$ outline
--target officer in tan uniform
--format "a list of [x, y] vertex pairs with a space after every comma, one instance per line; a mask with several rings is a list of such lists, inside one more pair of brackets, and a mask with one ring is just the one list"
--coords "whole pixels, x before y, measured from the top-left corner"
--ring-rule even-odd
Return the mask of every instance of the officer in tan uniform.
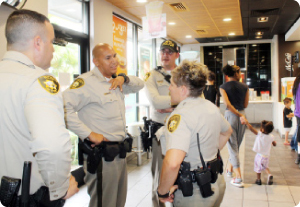
[[[168, 89], [170, 84], [171, 71], [177, 66], [175, 62], [179, 55], [177, 44], [171, 40], [166, 40], [161, 44], [160, 49], [160, 54], [161, 66], [157, 67], [149, 73], [146, 74], [145, 83], [146, 89], [146, 93], [147, 97], [150, 102], [151, 106], [150, 113], [151, 111], [150, 118], [154, 121], [163, 125], [166, 119], [173, 110], [171, 106], [171, 100]], [[154, 207], [165, 206], [164, 204], [159, 202], [156, 191], [158, 185], [161, 167], [162, 166], [163, 156], [161, 152], [161, 148], [160, 143], [156, 138], [152, 138], [152, 165], [151, 170], [153, 179], [152, 190], [152, 203]]]
[[[172, 71], [172, 76], [170, 88], [171, 98], [172, 103], [178, 104], [168, 119], [165, 126], [161, 130], [166, 140], [166, 154], [164, 159], [161, 173], [160, 182], [157, 193], [161, 201], [165, 202], [168, 201], [173, 202], [174, 207], [194, 207], [203, 206], [208, 207], [219, 206], [223, 198], [225, 190], [225, 183], [223, 175], [218, 175], [215, 181], [211, 186], [213, 194], [204, 198], [200, 192], [200, 189], [197, 183], [193, 181], [192, 177], [198, 178], [199, 174], [194, 176], [187, 177], [186, 173], [195, 170], [203, 168], [198, 147], [198, 145], [205, 165], [209, 161], [216, 161], [219, 165], [219, 160], [215, 160], [219, 151], [223, 148], [228, 140], [232, 131], [230, 125], [221, 114], [219, 110], [214, 104], [200, 96], [203, 91], [206, 82], [207, 70], [205, 66], [199, 63], [187, 61], [183, 61], [176, 69]], [[179, 186], [185, 186], [174, 192], [178, 185], [174, 186], [175, 181], [179, 174], [180, 167], [183, 161], [187, 162], [191, 165], [188, 171], [182, 171], [186, 179], [182, 183], [177, 179]], [[183, 193], [187, 189], [194, 192], [186, 198]], [[222, 166], [218, 165], [218, 173]], [[188, 180], [190, 180], [190, 185], [186, 185]], [[208, 192], [204, 186], [203, 191]]]
[[[91, 71], [79, 76], [70, 87], [64, 93], [64, 101], [66, 113], [66, 119], [67, 127], [75, 133], [83, 140], [87, 138], [96, 145], [100, 144], [103, 140], [111, 142], [120, 142], [124, 140], [126, 128], [124, 95], [130, 93], [135, 93], [142, 89], [144, 85], [143, 81], [134, 76], [127, 76], [124, 74], [120, 74], [116, 77], [112, 78], [117, 71], [118, 61], [116, 53], [110, 45], [106, 44], [97, 44], [93, 50], [93, 61], [96, 67]], [[91, 198], [89, 205], [91, 207], [121, 207], [125, 205], [127, 190], [127, 180], [126, 159], [116, 156], [113, 161], [107, 161], [103, 158], [97, 169], [96, 174], [92, 174], [87, 171], [87, 161], [84, 162], [84, 167], [86, 174], [85, 181], [88, 186], [88, 192]]]
[[[34, 11], [26, 10], [19, 10], [12, 13], [8, 18], [6, 26], [7, 51], [0, 62], [0, 80], [1, 84], [0, 95], [1, 99], [0, 106], [0, 177], [5, 176], [21, 179], [24, 161], [32, 161], [30, 188], [30, 195], [36, 193], [41, 187], [46, 185], [49, 189], [50, 197], [52, 201], [62, 198], [68, 198], [78, 192], [77, 183], [74, 178], [70, 176], [71, 162], [70, 149], [71, 151], [71, 143], [68, 131], [65, 127], [64, 118], [63, 103], [59, 85], [56, 79], [50, 74], [45, 71], [50, 65], [54, 50], [52, 43], [54, 38], [54, 30], [47, 17]], [[30, 206], [36, 206], [31, 203]]]

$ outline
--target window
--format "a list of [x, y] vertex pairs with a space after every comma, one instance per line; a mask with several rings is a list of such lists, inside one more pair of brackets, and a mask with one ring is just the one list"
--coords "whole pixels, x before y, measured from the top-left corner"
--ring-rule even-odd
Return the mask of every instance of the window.
[[[79, 74], [83, 73], [89, 70], [89, 54], [88, 15], [89, 17], [88, 11], [89, 3], [85, 2], [80, 2], [76, 0], [63, 1], [57, 0], [48, 1], [49, 16], [50, 22], [53, 24], [56, 38], [54, 48], [55, 50], [54, 55], [49, 71], [51, 73], [57, 78], [61, 86], [61, 91], [65, 90]], [[72, 144], [71, 157], [72, 155], [72, 165], [74, 166], [78, 165], [78, 137], [69, 130]]]

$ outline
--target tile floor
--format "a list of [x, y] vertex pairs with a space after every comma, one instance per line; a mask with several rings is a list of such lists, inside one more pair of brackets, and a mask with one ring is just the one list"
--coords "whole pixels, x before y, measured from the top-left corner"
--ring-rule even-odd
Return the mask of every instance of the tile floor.
[[[262, 179], [263, 185], [260, 186], [253, 184], [256, 178], [256, 174], [253, 171], [253, 162], [255, 154], [252, 150], [255, 137], [249, 130], [246, 130], [245, 137], [240, 149], [240, 156], [242, 165], [241, 169], [244, 176], [245, 188], [237, 188], [229, 184], [230, 179], [225, 176], [227, 184], [225, 195], [221, 207], [294, 207], [300, 202], [300, 170], [297, 165], [294, 164], [295, 152], [291, 152], [290, 147], [283, 145], [283, 139], [279, 137], [276, 133], [272, 133], [276, 136], [277, 146], [272, 148], [270, 163], [270, 169], [274, 176], [274, 185], [269, 186], [264, 184], [266, 181], [266, 175], [263, 174]], [[142, 164], [141, 166], [137, 166], [136, 158], [131, 159], [128, 163], [127, 167], [128, 171], [128, 191], [126, 207], [151, 207], [151, 188], [152, 182], [150, 169], [151, 165], [151, 160], [146, 158], [146, 155], [143, 155]], [[74, 196], [66, 202], [65, 207], [88, 207], [89, 198], [86, 187], [82, 187], [79, 193]], [[226, 166], [228, 162], [228, 154], [227, 147], [224, 147], [221, 153], [223, 158], [224, 164]], [[171, 203], [166, 206], [170, 207]]]

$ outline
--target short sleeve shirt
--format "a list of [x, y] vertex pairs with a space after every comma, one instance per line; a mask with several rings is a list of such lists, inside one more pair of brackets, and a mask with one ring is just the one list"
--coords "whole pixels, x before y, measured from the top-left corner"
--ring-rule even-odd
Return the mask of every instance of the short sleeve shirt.
[[285, 107], [283, 111], [284, 126], [284, 128], [291, 128], [292, 126], [292, 118], [285, 117], [291, 113], [293, 113], [293, 112], [292, 110]]
[[187, 98], [180, 103], [172, 113], [168, 119], [164, 131], [166, 139], [166, 150], [173, 149], [178, 149], [187, 153], [184, 161], [191, 163], [191, 168], [192, 170], [202, 166], [201, 164], [200, 157], [198, 150], [197, 140], [197, 136], [199, 137], [201, 153], [206, 162], [215, 159], [219, 146], [219, 139], [220, 133], [229, 130], [230, 125], [224, 118], [217, 107], [209, 101], [202, 98]]
[[243, 110], [244, 108], [244, 103], [248, 87], [246, 84], [236, 81], [229, 81], [220, 86], [220, 88], [224, 89], [227, 94], [229, 100], [232, 105], [238, 110]]
[[268, 134], [268, 135], [261, 132], [258, 132], [258, 133], [255, 140], [254, 144], [253, 149], [254, 152], [259, 153], [263, 155], [268, 156], [270, 155], [271, 146], [273, 141], [275, 140], [273, 135], [272, 134]]

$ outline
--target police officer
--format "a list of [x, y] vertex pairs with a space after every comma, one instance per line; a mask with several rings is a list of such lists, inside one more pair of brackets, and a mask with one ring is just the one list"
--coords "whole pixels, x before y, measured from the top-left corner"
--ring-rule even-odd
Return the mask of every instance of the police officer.
[[[96, 66], [93, 70], [78, 77], [69, 88], [64, 93], [64, 99], [66, 114], [66, 119], [67, 127], [75, 133], [83, 140], [87, 138], [96, 145], [100, 144], [102, 141], [119, 142], [124, 140], [126, 128], [125, 117], [125, 111], [124, 94], [135, 93], [142, 89], [144, 85], [143, 81], [136, 77], [120, 74], [116, 77], [112, 78], [117, 71], [118, 61], [117, 55], [113, 48], [107, 44], [97, 44], [93, 50], [93, 62]], [[121, 207], [125, 205], [127, 190], [127, 179], [126, 160], [117, 156], [111, 161], [105, 161], [104, 157], [98, 167], [96, 174], [92, 174], [87, 171], [87, 161], [84, 162], [84, 167], [86, 174], [85, 181], [88, 186], [88, 192], [91, 198], [89, 205], [91, 207]]]
[[22, 170], [24, 161], [32, 161], [30, 189], [30, 195], [34, 194], [40, 187], [45, 185], [49, 188], [50, 200], [56, 200], [62, 198], [68, 198], [78, 192], [77, 183], [74, 178], [70, 176], [71, 162], [70, 149], [71, 151], [71, 143], [69, 134], [65, 126], [64, 120], [63, 103], [58, 82], [53, 76], [45, 71], [50, 65], [54, 50], [52, 43], [54, 39], [54, 30], [47, 17], [34, 11], [26, 10], [15, 11], [8, 17], [5, 30], [5, 34], [7, 41], [7, 51], [0, 62], [0, 80], [1, 84], [0, 95], [1, 99], [0, 106], [1, 115], [0, 120], [0, 177], [5, 176], [22, 179]]
[[[151, 106], [150, 113], [151, 111], [150, 117], [153, 121], [163, 125], [166, 119], [173, 110], [171, 106], [171, 100], [168, 88], [170, 84], [170, 78], [171, 72], [176, 66], [175, 62], [179, 55], [178, 48], [176, 42], [170, 40], [166, 40], [161, 44], [160, 49], [160, 54], [161, 66], [156, 67], [155, 69], [146, 74], [145, 82], [146, 94]], [[152, 188], [152, 203], [154, 207], [165, 206], [163, 203], [159, 202], [156, 191], [158, 186], [160, 174], [163, 158], [161, 151], [161, 146], [159, 140], [158, 142], [156, 138], [152, 138], [152, 164], [151, 169], [153, 181]]]
[[203, 91], [206, 82], [207, 70], [204, 65], [195, 62], [183, 61], [176, 69], [172, 71], [172, 75], [171, 84], [169, 88], [172, 102], [178, 104], [168, 119], [165, 126], [161, 129], [166, 140], [166, 154], [164, 158], [159, 185], [157, 193], [161, 201], [165, 202], [168, 201], [174, 202], [174, 207], [211, 206], [219, 206], [223, 198], [225, 187], [224, 177], [220, 174], [214, 184], [210, 184], [214, 193], [212, 196], [205, 198], [202, 197], [199, 186], [195, 183], [192, 184], [193, 191], [193, 195], [189, 197], [184, 197], [181, 190], [177, 190], [173, 196], [174, 190], [179, 186], [174, 186], [182, 161], [190, 162], [190, 171], [203, 167], [201, 163], [200, 154], [198, 150], [197, 137], [199, 137], [199, 144], [201, 153], [206, 164], [209, 161], [214, 160], [217, 156], [218, 150], [223, 148], [229, 138], [232, 130], [229, 124], [220, 113], [219, 109], [211, 102], [203, 98], [199, 97]]

